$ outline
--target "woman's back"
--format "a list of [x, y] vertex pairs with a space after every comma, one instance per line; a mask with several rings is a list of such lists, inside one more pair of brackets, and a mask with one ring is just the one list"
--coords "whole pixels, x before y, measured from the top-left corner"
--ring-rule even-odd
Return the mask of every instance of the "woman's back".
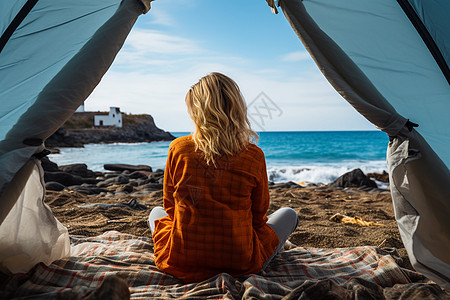
[[220, 272], [226, 272], [238, 276], [259, 271], [264, 263], [271, 255], [279, 242], [275, 233], [266, 223], [267, 219], [265, 215], [269, 204], [269, 199], [265, 161], [263, 152], [255, 144], [250, 144], [235, 155], [222, 156], [216, 157], [215, 166], [207, 164], [201, 151], [197, 150], [191, 136], [176, 139], [171, 143], [168, 158], [164, 186], [164, 207], [169, 217], [157, 220], [154, 238], [156, 262], [159, 268], [186, 281], [194, 281], [204, 279]]

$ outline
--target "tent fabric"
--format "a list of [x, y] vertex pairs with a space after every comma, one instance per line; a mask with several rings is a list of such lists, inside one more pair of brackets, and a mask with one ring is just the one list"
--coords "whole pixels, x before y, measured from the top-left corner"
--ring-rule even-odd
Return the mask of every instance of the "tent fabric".
[[[20, 24], [7, 43], [0, 54], [0, 96], [2, 103], [0, 107], [0, 165], [3, 169], [0, 173], [0, 221], [1, 253], [0, 268], [15, 272], [19, 270], [10, 262], [17, 258], [22, 260], [20, 271], [24, 272], [36, 262], [37, 257], [41, 262], [67, 255], [67, 246], [54, 247], [59, 244], [68, 245], [67, 229], [61, 227], [42, 202], [42, 192], [37, 188], [31, 189], [30, 181], [37, 182], [39, 163], [30, 157], [44, 149], [43, 141], [59, 128], [88, 96], [99, 82], [111, 64], [136, 20], [139, 15], [148, 11], [151, 0], [142, 0], [60, 1], [40, 0]], [[22, 6], [26, 1], [18, 1], [15, 5], [4, 0], [0, 5], [0, 13], [2, 17], [1, 29], [3, 33]], [[25, 208], [31, 206], [36, 218], [25, 218], [21, 215]], [[39, 234], [33, 235], [29, 228], [39, 228]], [[15, 253], [6, 252], [10, 248], [23, 250]], [[8, 223], [11, 219], [17, 220], [15, 227]], [[35, 166], [31, 172], [30, 164]], [[59, 236], [55, 236], [54, 232], [59, 232]], [[30, 249], [25, 245], [34, 245]], [[26, 189], [22, 187], [26, 181]]]
[[39, 163], [35, 160], [30, 160], [23, 168], [24, 172], [31, 172], [30, 176], [20, 176], [21, 179], [27, 179], [23, 186], [20, 186], [21, 193], [13, 208], [5, 219], [0, 231], [0, 260], [2, 263], [2, 267], [13, 273], [24, 272], [28, 271], [30, 267], [40, 262], [48, 264], [60, 258], [70, 255], [69, 235], [67, 230], [53, 215], [51, 210], [43, 201], [45, 194], [45, 190], [43, 186], [43, 170]]
[[[450, 288], [450, 222], [448, 217], [450, 210], [450, 129], [447, 125], [447, 113], [450, 109], [450, 88], [438, 65], [419, 35], [397, 2], [388, 0], [372, 1], [349, 0], [343, 1], [311, 0], [284, 0], [279, 2], [287, 19], [321, 70], [333, 86], [351, 105], [371, 122], [390, 136], [393, 141], [389, 145], [387, 161], [391, 179], [391, 188], [397, 221], [402, 238], [414, 267], [445, 287]], [[421, 125], [417, 130], [409, 131], [405, 126], [408, 118]], [[437, 27], [448, 25], [448, 21], [439, 24], [439, 18], [427, 22]], [[449, 8], [450, 2], [436, 1]], [[414, 159], [407, 157], [414, 154]]]
[[[448, 1], [434, 1], [412, 0], [397, 0], [401, 4], [403, 2], [410, 7], [431, 36], [432, 39], [444, 61], [441, 63], [445, 65], [440, 67], [444, 73], [450, 85], [450, 72], [449, 68], [450, 62], [450, 40], [448, 37], [448, 28], [450, 28], [450, 20], [448, 17], [448, 13], [450, 6]], [[439, 27], [435, 25], [439, 23]]]

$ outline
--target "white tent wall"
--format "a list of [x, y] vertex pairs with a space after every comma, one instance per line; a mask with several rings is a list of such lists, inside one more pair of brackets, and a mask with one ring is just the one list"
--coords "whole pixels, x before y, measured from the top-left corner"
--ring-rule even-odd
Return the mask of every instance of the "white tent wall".
[[[0, 94], [2, 101], [0, 112], [0, 165], [2, 169], [0, 175], [0, 268], [12, 272], [27, 272], [37, 261], [46, 263], [69, 254], [69, 243], [67, 230], [54, 217], [49, 209], [44, 203], [44, 191], [40, 162], [31, 156], [43, 150], [43, 142], [65, 122], [88, 96], [99, 82], [113, 61], [139, 15], [149, 10], [151, 0], [109, 0], [95, 1], [95, 9], [85, 1], [56, 1], [40, 0], [29, 14], [30, 19], [25, 18], [16, 36], [12, 36], [0, 54]], [[36, 39], [27, 37], [35, 32], [38, 36], [46, 30], [51, 31], [56, 35], [50, 37], [54, 39], [62, 39], [67, 45], [82, 45], [69, 50], [65, 44], [62, 54], [58, 55], [45, 51], [47, 43], [51, 42], [44, 38]], [[91, 33], [85, 34], [83, 26], [70, 27], [82, 17], [82, 22], [89, 24]], [[73, 11], [78, 12], [82, 11], [81, 16], [73, 17]], [[91, 11], [80, 9], [80, 5], [90, 7]], [[31, 47], [31, 53], [22, 53], [27, 47]]]
[[[8, 271], [13, 273], [26, 272], [35, 264], [41, 262], [49, 264], [53, 261], [69, 255], [70, 251], [69, 235], [67, 230], [53, 215], [51, 210], [43, 201], [45, 195], [45, 191], [43, 183], [43, 171], [39, 163], [35, 160], [30, 160], [21, 170], [18, 174], [18, 178], [22, 181], [27, 180], [14, 189], [20, 190], [20, 194], [13, 208], [5, 219], [1, 226], [0, 233], [0, 260], [3, 271]], [[8, 189], [5, 194], [10, 194]], [[13, 184], [18, 184], [15, 180]]]
[[[411, 261], [415, 268], [446, 288], [450, 288], [450, 185], [450, 173], [448, 168], [450, 160], [450, 133], [445, 112], [449, 111], [450, 88], [445, 78], [424, 44], [396, 1], [386, 0], [373, 1], [363, 0], [330, 1], [326, 0], [283, 0], [279, 2], [287, 19], [321, 70], [333, 86], [355, 109], [392, 138], [388, 151], [388, 163], [395, 213], [401, 235]], [[406, 129], [407, 117], [420, 124], [419, 131]]]

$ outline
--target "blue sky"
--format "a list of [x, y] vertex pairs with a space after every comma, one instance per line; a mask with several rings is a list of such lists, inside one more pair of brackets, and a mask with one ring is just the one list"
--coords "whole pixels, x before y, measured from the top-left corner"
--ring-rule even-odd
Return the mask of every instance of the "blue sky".
[[184, 99], [187, 90], [203, 76], [214, 71], [222, 72], [235, 80], [240, 87], [248, 105], [253, 128], [257, 130], [279, 131], [290, 130], [306, 131], [315, 130], [372, 130], [376, 128], [358, 114], [352, 107], [337, 94], [321, 73], [282, 14], [273, 15], [264, 0], [236, 1], [187, 0], [153, 1], [150, 12], [140, 17], [113, 65], [97, 88], [85, 103], [87, 111], [106, 111], [111, 106], [117, 106], [126, 113], [147, 113], [153, 116], [158, 127], [170, 131], [192, 131], [192, 123], [187, 114]]

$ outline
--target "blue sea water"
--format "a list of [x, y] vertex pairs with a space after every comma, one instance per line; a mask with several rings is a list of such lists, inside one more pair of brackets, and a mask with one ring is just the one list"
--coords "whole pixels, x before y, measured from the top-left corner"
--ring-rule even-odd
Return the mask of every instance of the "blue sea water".
[[[301, 182], [326, 183], [331, 182], [341, 175], [355, 168], [360, 168], [364, 173], [375, 172], [380, 173], [387, 169], [385, 160], [388, 138], [385, 133], [377, 131], [342, 131], [312, 132], [290, 132], [259, 132], [258, 146], [262, 148], [266, 156], [267, 171], [270, 180], [276, 182], [284, 182], [288, 181]], [[50, 154], [50, 159], [60, 165], [76, 163], [86, 163], [90, 169], [97, 171], [104, 171], [103, 164], [110, 163], [144, 164], [149, 165], [154, 169], [164, 169], [166, 161], [169, 142], [144, 143], [88, 144], [83, 148], [61, 148], [61, 154]], [[173, 132], [172, 134], [177, 137], [190, 134], [188, 132]]]

